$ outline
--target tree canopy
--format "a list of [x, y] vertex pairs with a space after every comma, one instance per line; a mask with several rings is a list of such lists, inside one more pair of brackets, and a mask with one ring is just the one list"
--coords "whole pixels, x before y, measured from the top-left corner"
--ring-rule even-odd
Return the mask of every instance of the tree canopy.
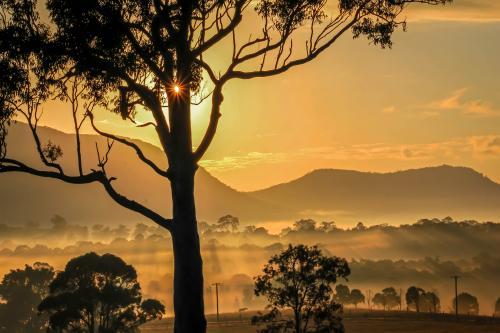
[[456, 300], [458, 297], [458, 312], [460, 314], [467, 314], [465, 315], [473, 314], [477, 315], [479, 312], [479, 305], [478, 301], [476, 297], [466, 292], [465, 292], [458, 294], [457, 298], [454, 298], [452, 303], [453, 309], [454, 311], [456, 308]]
[[384, 309], [390, 310], [400, 305], [401, 299], [400, 295], [398, 295], [397, 291], [392, 287], [388, 287], [383, 289], [381, 293], [376, 293], [372, 299], [373, 304], [381, 307]]
[[49, 286], [55, 274], [54, 270], [50, 265], [43, 263], [36, 263], [32, 266], [26, 265], [24, 269], [20, 269], [12, 270], [5, 275], [0, 285], [0, 326], [0, 332], [11, 333], [11, 332], [30, 333], [44, 332], [47, 320], [47, 316], [39, 316], [37, 307], [49, 291]]
[[[343, 332], [343, 327], [339, 314], [342, 306], [334, 302], [332, 286], [341, 278], [346, 279], [350, 272], [346, 259], [325, 256], [317, 246], [309, 247], [304, 245], [290, 246], [280, 254], [273, 256], [265, 266], [262, 275], [255, 277], [255, 295], [266, 297], [269, 303], [270, 312], [253, 317], [252, 323], [262, 326], [259, 331], [263, 333], [272, 332], [293, 332], [297, 333], [318, 332]], [[289, 319], [281, 315], [282, 310], [292, 310], [294, 319]]]
[[64, 270], [57, 275], [50, 285], [50, 293], [40, 304], [38, 308], [41, 312], [49, 314], [49, 327], [55, 331], [68, 330], [75, 330], [79, 332], [114, 332], [119, 333], [136, 332], [137, 328], [146, 322], [156, 319], [160, 319], [165, 312], [165, 308], [159, 301], [151, 299], [142, 300], [140, 285], [137, 281], [137, 275], [135, 269], [116, 256], [109, 254], [100, 256], [95, 253], [89, 253], [69, 261]]

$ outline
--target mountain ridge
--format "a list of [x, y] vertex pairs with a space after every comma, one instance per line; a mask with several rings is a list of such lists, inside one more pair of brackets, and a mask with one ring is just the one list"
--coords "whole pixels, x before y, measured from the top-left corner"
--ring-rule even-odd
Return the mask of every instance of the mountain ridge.
[[[350, 223], [361, 220], [369, 222], [411, 222], [423, 217], [441, 217], [450, 215], [457, 218], [496, 219], [500, 218], [500, 185], [471, 168], [445, 165], [383, 173], [336, 169], [317, 169], [289, 182], [250, 192], [238, 191], [215, 177], [201, 167], [196, 177], [196, 194], [199, 219], [214, 222], [218, 217], [228, 214], [239, 216], [243, 224], [277, 221], [291, 221], [302, 218], [333, 219]], [[142, 217], [126, 210], [111, 201], [97, 184], [77, 188], [73, 185], [22, 174], [2, 174], [0, 178], [0, 223], [19, 222], [38, 220], [48, 221], [53, 214], [59, 214], [75, 222], [87, 221], [95, 223], [144, 221]], [[171, 209], [169, 182], [154, 173], [136, 157], [132, 149], [118, 144], [112, 149], [109, 169], [110, 175], [119, 178], [115, 183], [117, 190], [168, 217]], [[18, 123], [10, 128], [8, 147], [11, 156], [36, 167], [40, 167], [26, 124]], [[64, 153], [61, 163], [72, 172], [76, 172], [73, 135], [48, 127], [40, 127], [42, 142], [50, 140], [62, 146]], [[82, 148], [84, 155], [91, 156], [83, 161], [85, 169], [96, 168], [95, 143], [105, 146], [105, 140], [99, 136], [88, 134], [82, 136]], [[143, 149], [145, 154], [162, 168], [166, 168], [166, 159], [158, 146], [139, 140], [133, 140]]]

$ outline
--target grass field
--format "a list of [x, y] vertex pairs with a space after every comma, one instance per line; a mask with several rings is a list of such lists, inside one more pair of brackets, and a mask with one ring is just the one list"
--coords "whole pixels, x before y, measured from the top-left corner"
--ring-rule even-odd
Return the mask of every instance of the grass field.
[[[405, 332], [412, 333], [500, 333], [500, 319], [494, 319], [490, 317], [468, 317], [464, 316], [457, 319], [453, 315], [443, 314], [434, 315], [399, 312], [386, 312], [376, 311], [370, 312], [359, 311], [345, 314], [344, 321], [346, 333], [401, 333]], [[256, 333], [256, 328], [250, 325], [250, 315], [248, 314], [242, 318], [234, 314], [226, 314], [221, 315], [220, 322], [217, 322], [215, 317], [211, 315], [207, 317], [209, 323], [208, 328], [208, 333]], [[142, 329], [142, 333], [171, 332], [172, 324], [171, 319], [161, 321], [149, 324]]]

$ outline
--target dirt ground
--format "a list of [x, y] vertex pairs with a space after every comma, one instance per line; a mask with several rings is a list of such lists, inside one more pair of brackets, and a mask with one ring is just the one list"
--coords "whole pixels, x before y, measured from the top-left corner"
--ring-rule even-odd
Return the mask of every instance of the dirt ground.
[[[458, 319], [451, 315], [444, 314], [438, 315], [430, 315], [401, 312], [359, 312], [355, 313], [345, 314], [344, 321], [346, 333], [463, 333], [500, 333], [500, 319], [494, 319], [490, 317], [462, 317]], [[217, 322], [215, 316], [208, 316], [208, 333], [255, 333], [257, 329], [249, 324], [250, 316], [247, 315], [241, 318], [238, 315], [230, 314], [221, 315], [220, 321]], [[169, 319], [149, 324], [142, 329], [142, 333], [171, 332], [172, 321]]]

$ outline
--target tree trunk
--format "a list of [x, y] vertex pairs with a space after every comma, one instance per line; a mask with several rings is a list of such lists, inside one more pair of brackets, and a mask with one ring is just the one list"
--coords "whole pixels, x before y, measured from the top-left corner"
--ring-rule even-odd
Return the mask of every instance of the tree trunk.
[[173, 217], [172, 234], [174, 257], [174, 310], [175, 314], [174, 333], [206, 333], [206, 320], [204, 314], [202, 257], [200, 251], [200, 243], [197, 228], [194, 194], [194, 183], [195, 167], [190, 167], [192, 163], [183, 163], [183, 168], [175, 168], [171, 183], [173, 206]]

